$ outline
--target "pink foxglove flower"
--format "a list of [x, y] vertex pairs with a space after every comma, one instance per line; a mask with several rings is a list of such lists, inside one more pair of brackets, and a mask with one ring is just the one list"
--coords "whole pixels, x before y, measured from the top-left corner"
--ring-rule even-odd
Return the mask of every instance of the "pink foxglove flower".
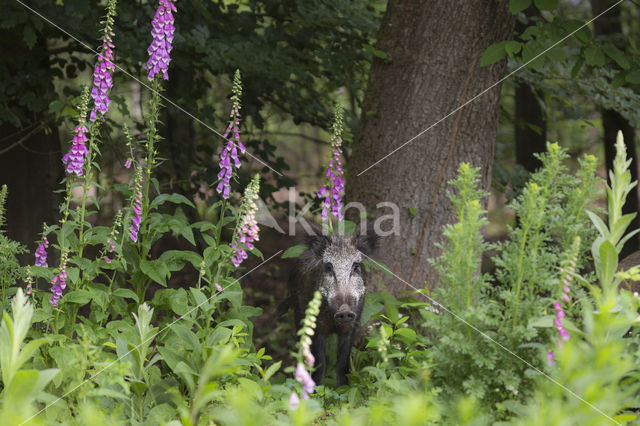
[[135, 198], [134, 205], [134, 216], [132, 220], [132, 223], [130, 231], [130, 237], [133, 242], [137, 242], [138, 238], [138, 234], [140, 227], [142, 211], [142, 192], [138, 191]]
[[68, 174], [74, 173], [78, 176], [82, 176], [85, 159], [88, 153], [88, 150], [85, 144], [88, 140], [86, 134], [88, 130], [84, 123], [85, 123], [84, 115], [80, 115], [79, 122], [74, 131], [75, 136], [74, 136], [71, 150], [63, 156], [62, 162], [66, 165], [66, 170]]
[[46, 249], [49, 245], [47, 238], [45, 236], [42, 243], [39, 246], [36, 250], [35, 255], [35, 265], [37, 266], [44, 267], [48, 267], [47, 260], [47, 254]]
[[52, 284], [51, 291], [53, 293], [49, 300], [51, 304], [54, 308], [57, 307], [59, 301], [62, 295], [63, 290], [65, 289], [67, 284], [66, 281], [67, 278], [66, 267], [63, 262], [60, 268], [60, 272], [52, 279], [51, 284]]
[[293, 410], [297, 409], [300, 403], [300, 400], [298, 396], [295, 392], [292, 392], [291, 396], [290, 394], [289, 402], [290, 408]]
[[232, 243], [232, 247], [235, 251], [235, 256], [231, 259], [234, 266], [239, 266], [248, 256], [245, 250], [252, 250], [254, 247], [253, 243], [259, 240], [259, 230], [255, 216], [258, 208], [254, 200], [258, 199], [259, 183], [259, 177], [257, 174], [247, 187], [241, 207], [242, 218], [237, 230], [236, 240]]
[[296, 368], [295, 377], [298, 382], [302, 383], [304, 391], [303, 394], [303, 399], [308, 399], [308, 395], [314, 392], [315, 388], [315, 383], [311, 376], [302, 363], [299, 363]]
[[168, 81], [168, 67], [171, 60], [170, 54], [175, 30], [173, 12], [177, 11], [175, 4], [175, 0], [159, 0], [159, 5], [152, 21], [152, 32], [153, 39], [148, 49], [149, 58], [145, 68], [149, 72], [148, 78], [151, 82], [157, 73], [161, 72], [164, 79]]
[[331, 137], [331, 145], [333, 149], [326, 173], [328, 180], [328, 184], [320, 189], [317, 194], [319, 198], [323, 199], [321, 217], [323, 221], [327, 220], [330, 213], [337, 218], [342, 221], [343, 217], [341, 210], [342, 204], [342, 195], [344, 192], [344, 181], [343, 176], [344, 172], [342, 168], [341, 157], [342, 152], [341, 147], [342, 143], [343, 117], [342, 107], [338, 103], [335, 110], [335, 116], [333, 126], [333, 133]]
[[[228, 199], [230, 195], [230, 182], [233, 175], [233, 168], [239, 168], [241, 165], [238, 155], [238, 149], [243, 155], [246, 150], [240, 139], [239, 131], [240, 119], [240, 99], [242, 92], [241, 80], [239, 70], [234, 75], [233, 93], [232, 100], [233, 104], [230, 116], [230, 122], [223, 136], [227, 143], [220, 155], [220, 161], [219, 163], [220, 171], [218, 175], [219, 182], [217, 186], [216, 191], [221, 194], [224, 199]], [[231, 138], [228, 137], [232, 134]]]
[[90, 121], [95, 122], [97, 118], [97, 112], [104, 116], [108, 110], [110, 102], [108, 95], [113, 86], [113, 81], [111, 73], [115, 71], [114, 58], [114, 52], [113, 54], [114, 45], [112, 40], [113, 32], [114, 17], [116, 13], [116, 0], [110, 0], [107, 6], [108, 10], [105, 22], [104, 35], [102, 41], [102, 49], [98, 56], [98, 61], [95, 67], [93, 76], [94, 80], [94, 86], [91, 92], [91, 95], [94, 101], [94, 107], [90, 115]]

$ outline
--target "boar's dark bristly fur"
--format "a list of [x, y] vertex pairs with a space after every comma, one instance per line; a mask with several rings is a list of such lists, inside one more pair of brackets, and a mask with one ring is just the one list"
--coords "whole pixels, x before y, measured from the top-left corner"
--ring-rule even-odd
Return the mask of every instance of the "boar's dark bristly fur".
[[312, 235], [306, 238], [307, 249], [301, 256], [296, 269], [289, 282], [289, 301], [293, 306], [296, 327], [300, 327], [307, 306], [317, 289], [322, 295], [322, 303], [315, 333], [312, 339], [311, 349], [316, 361], [316, 369], [312, 376], [316, 383], [320, 384], [324, 375], [326, 366], [326, 344], [328, 335], [334, 333], [338, 334], [338, 348], [336, 369], [337, 383], [338, 387], [348, 383], [346, 376], [349, 369], [349, 357], [359, 323], [365, 296], [366, 276], [362, 263], [377, 247], [377, 236], [371, 234], [356, 234], [352, 236], [336, 234], [330, 236]]

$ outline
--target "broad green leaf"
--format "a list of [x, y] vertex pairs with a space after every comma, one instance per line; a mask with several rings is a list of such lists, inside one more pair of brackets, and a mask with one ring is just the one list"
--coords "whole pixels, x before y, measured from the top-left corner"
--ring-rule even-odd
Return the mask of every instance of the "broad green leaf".
[[510, 56], [512, 56], [517, 53], [522, 49], [522, 43], [515, 41], [513, 41], [509, 40], [511, 41], [506, 41], [504, 46], [505, 48], [506, 53]]
[[91, 293], [87, 290], [82, 289], [78, 290], [74, 290], [68, 293], [63, 296], [63, 301], [67, 303], [73, 303], [83, 305], [88, 303], [91, 299]]
[[600, 67], [605, 65], [606, 61], [605, 55], [602, 51], [598, 46], [593, 45], [586, 48], [584, 53], [586, 62], [589, 65]]
[[631, 66], [631, 64], [623, 52], [611, 43], [607, 43], [604, 48], [604, 53], [612, 59], [623, 69], [629, 69]]
[[481, 67], [485, 66], [490, 65], [499, 61], [506, 56], [505, 46], [505, 42], [499, 42], [491, 45], [485, 50], [482, 56], [480, 63]]
[[170, 272], [166, 264], [159, 260], [147, 261], [149, 260], [142, 260], [140, 263], [140, 268], [143, 273], [156, 282], [166, 287], [166, 280]]
[[129, 289], [121, 288], [117, 288], [112, 294], [115, 296], [124, 298], [128, 298], [133, 299], [137, 304], [139, 301], [139, 299], [136, 293]]
[[611, 284], [618, 265], [618, 259], [615, 247], [608, 241], [604, 241], [600, 246], [599, 250], [602, 269], [600, 273], [602, 289], [606, 289]]
[[599, 216], [592, 212], [588, 210], [586, 210], [586, 212], [589, 217], [596, 228], [604, 239], [608, 239], [610, 234], [608, 228], [601, 218]]
[[156, 197], [152, 202], [150, 206], [152, 209], [167, 202], [170, 202], [176, 204], [184, 204], [189, 206], [195, 209], [195, 206], [192, 201], [188, 199], [184, 196], [180, 194], [174, 193], [172, 194], [162, 194]]
[[23, 33], [23, 39], [30, 50], [35, 46], [37, 39], [37, 37], [35, 32], [32, 26], [28, 25], [27, 24], [24, 28]]
[[534, 3], [536, 7], [540, 10], [548, 11], [552, 11], [556, 9], [558, 6], [558, 0], [535, 0]]
[[285, 259], [288, 258], [296, 258], [301, 256], [303, 252], [307, 249], [307, 245], [296, 245], [289, 248], [282, 254], [281, 258]]
[[636, 70], [629, 73], [626, 77], [626, 81], [633, 84], [640, 84], [640, 70]]
[[511, 12], [511, 13], [516, 14], [523, 11], [528, 8], [531, 4], [533, 0], [509, 0], [509, 8]]

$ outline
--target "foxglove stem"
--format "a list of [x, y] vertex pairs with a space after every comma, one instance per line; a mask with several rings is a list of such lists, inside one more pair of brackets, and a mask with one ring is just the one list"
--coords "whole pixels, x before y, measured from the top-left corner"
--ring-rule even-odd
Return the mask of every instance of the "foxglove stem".
[[332, 153], [327, 168], [326, 175], [328, 178], [328, 184], [320, 188], [316, 195], [322, 200], [322, 208], [321, 217], [324, 222], [328, 220], [329, 229], [332, 230], [332, 222], [329, 216], [331, 215], [337, 217], [338, 221], [344, 220], [341, 209], [342, 205], [342, 196], [344, 192], [344, 183], [341, 159], [342, 149], [341, 151], [343, 126], [343, 111], [340, 104], [336, 104], [333, 126], [333, 132], [331, 138]]
[[[240, 73], [237, 69], [234, 76], [233, 93], [231, 99], [233, 103], [228, 126], [223, 136], [227, 143], [220, 154], [220, 161], [219, 163], [220, 171], [218, 175], [219, 182], [217, 186], [216, 191], [221, 194], [223, 199], [228, 199], [230, 195], [230, 182], [233, 175], [233, 168], [240, 169], [241, 163], [238, 156], [238, 149], [243, 155], [246, 150], [240, 139], [239, 131], [240, 119], [240, 114], [239, 112], [241, 107], [240, 100], [242, 92], [242, 86]], [[229, 139], [229, 135], [233, 132], [232, 136]]]
[[112, 39], [114, 35], [113, 30], [114, 19], [116, 12], [116, 0], [110, 0], [107, 5], [107, 14], [104, 22], [105, 26], [103, 32], [102, 47], [98, 57], [98, 61], [94, 69], [94, 86], [91, 92], [91, 95], [94, 101], [94, 107], [91, 112], [90, 120], [95, 123], [97, 119], [97, 112], [103, 116], [107, 113], [110, 102], [108, 95], [109, 90], [113, 87], [113, 82], [111, 72], [115, 72], [114, 57], [113, 51], [114, 47]]
[[[149, 209], [149, 202], [150, 198], [149, 194], [151, 178], [151, 172], [156, 164], [156, 150], [155, 143], [158, 138], [157, 125], [159, 118], [160, 94], [161, 86], [158, 80], [154, 79], [152, 83], [152, 96], [150, 102], [150, 113], [149, 115], [147, 135], [145, 165], [144, 175], [145, 179], [144, 190], [142, 194], [142, 212], [141, 221], [146, 223], [146, 219]], [[143, 233], [143, 239], [147, 235]]]
[[258, 198], [259, 186], [259, 175], [256, 175], [247, 187], [244, 196], [240, 210], [241, 218], [237, 225], [232, 247], [235, 251], [235, 255], [231, 260], [234, 266], [238, 267], [248, 256], [245, 250], [252, 250], [254, 247], [253, 243], [259, 240], [259, 230], [255, 216], [258, 209], [255, 202]]
[[81, 99], [79, 110], [79, 114], [78, 123], [74, 130], [74, 135], [71, 149], [63, 156], [62, 161], [66, 167], [66, 171], [68, 175], [75, 174], [78, 176], [82, 176], [84, 172], [85, 157], [87, 156], [88, 152], [85, 142], [88, 140], [86, 134], [88, 130], [86, 126], [86, 116], [88, 108], [89, 98], [89, 88], [85, 86]]
[[[134, 243], [138, 242], [141, 223], [143, 219], [143, 213], [146, 209], [147, 203], [142, 200], [143, 195], [142, 192], [142, 173], [141, 169], [137, 169], [134, 184], [134, 188], [132, 202], [132, 209], [134, 213], [130, 230], [130, 238]], [[143, 205], [145, 206], [143, 211]]]

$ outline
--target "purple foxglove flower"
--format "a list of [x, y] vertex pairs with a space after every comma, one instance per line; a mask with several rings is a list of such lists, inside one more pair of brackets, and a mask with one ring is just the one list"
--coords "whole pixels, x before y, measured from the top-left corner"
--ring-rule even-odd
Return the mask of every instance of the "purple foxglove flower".
[[86, 136], [87, 129], [84, 124], [84, 119], [81, 115], [79, 122], [74, 131], [75, 135], [73, 139], [71, 150], [63, 156], [62, 162], [66, 165], [66, 170], [68, 174], [74, 173], [78, 176], [82, 176], [85, 159], [88, 153], [88, 150], [84, 143], [88, 140]]
[[300, 403], [300, 400], [298, 396], [295, 392], [292, 392], [292, 393], [289, 399], [289, 404], [291, 409], [293, 410], [297, 409]]
[[46, 237], [45, 236], [43, 241], [36, 250], [35, 255], [35, 265], [38, 266], [44, 267], [48, 267], [47, 260], [47, 255], [46, 248], [49, 246], [48, 241]]
[[130, 229], [130, 239], [134, 242], [138, 242], [138, 234], [142, 218], [143, 207], [142, 202], [142, 181], [141, 183], [142, 176], [139, 171], [136, 178], [135, 189], [136, 193], [133, 205], [133, 209], [134, 215]]
[[159, 5], [152, 21], [152, 32], [153, 40], [147, 50], [149, 58], [145, 68], [149, 72], [148, 78], [151, 82], [157, 73], [161, 72], [164, 79], [168, 81], [168, 67], [171, 60], [170, 54], [175, 30], [173, 12], [177, 12], [175, 4], [175, 0], [159, 0]]
[[551, 366], [555, 365], [555, 359], [553, 351], [548, 351], [547, 356], [548, 365], [551, 367]]
[[131, 167], [132, 163], [131, 159], [127, 159], [124, 165], [125, 167], [125, 168], [129, 169]]
[[306, 364], [310, 367], [313, 367], [315, 362], [315, 358], [311, 352], [308, 347], [304, 347], [302, 353], [303, 351], [303, 356], [304, 354]]
[[302, 363], [298, 363], [296, 368], [295, 377], [298, 382], [302, 383], [304, 390], [303, 399], [308, 394], [314, 393], [315, 387], [315, 383], [312, 378], [308, 371], [307, 371]]
[[115, 70], [113, 50], [114, 46], [110, 34], [105, 34], [103, 41], [102, 52], [98, 56], [98, 62], [94, 69], [94, 84], [91, 95], [94, 101], [94, 107], [90, 115], [90, 121], [95, 122], [97, 118], [97, 112], [104, 116], [108, 110], [110, 102], [108, 95], [109, 90], [113, 87], [113, 80], [110, 72], [114, 72]]
[[[234, 76], [233, 93], [232, 99], [233, 104], [230, 116], [230, 121], [223, 137], [227, 142], [226, 146], [220, 154], [220, 161], [219, 163], [220, 171], [218, 175], [219, 182], [215, 190], [221, 194], [224, 199], [228, 199], [230, 195], [230, 182], [233, 175], [233, 168], [239, 169], [241, 165], [238, 155], [238, 148], [243, 155], [246, 150], [240, 139], [239, 131], [240, 119], [240, 99], [242, 90], [240, 74], [237, 70]], [[233, 136], [229, 138], [230, 133], [233, 132]], [[233, 160], [233, 165], [230, 161]]]
[[109, 257], [105, 256], [104, 258], [105, 262], [109, 264], [111, 263], [111, 259]]
[[218, 292], [222, 292], [223, 290], [222, 286], [220, 284], [216, 283], [215, 286], [215, 287]]
[[53, 294], [49, 299], [51, 304], [54, 308], [57, 307], [59, 301], [62, 295], [62, 291], [66, 288], [66, 283], [67, 275], [65, 267], [61, 265], [61, 271], [52, 279], [51, 283], [52, 285], [51, 290]]
[[259, 178], [257, 175], [246, 188], [241, 209], [243, 215], [236, 232], [236, 240], [232, 243], [232, 247], [235, 251], [235, 255], [231, 260], [234, 266], [238, 267], [248, 256], [245, 250], [250, 250], [254, 248], [254, 242], [259, 240], [259, 228], [255, 216], [258, 208], [254, 200], [258, 199], [259, 183]]
[[342, 108], [337, 104], [335, 112], [335, 117], [333, 125], [333, 133], [331, 137], [331, 145], [333, 149], [325, 175], [328, 177], [328, 185], [321, 187], [317, 194], [318, 198], [323, 198], [321, 216], [323, 222], [328, 219], [329, 213], [338, 218], [339, 221], [343, 219], [343, 215], [341, 211], [342, 205], [342, 195], [344, 192], [344, 184], [342, 164], [340, 159], [342, 152], [341, 148], [342, 142]]

